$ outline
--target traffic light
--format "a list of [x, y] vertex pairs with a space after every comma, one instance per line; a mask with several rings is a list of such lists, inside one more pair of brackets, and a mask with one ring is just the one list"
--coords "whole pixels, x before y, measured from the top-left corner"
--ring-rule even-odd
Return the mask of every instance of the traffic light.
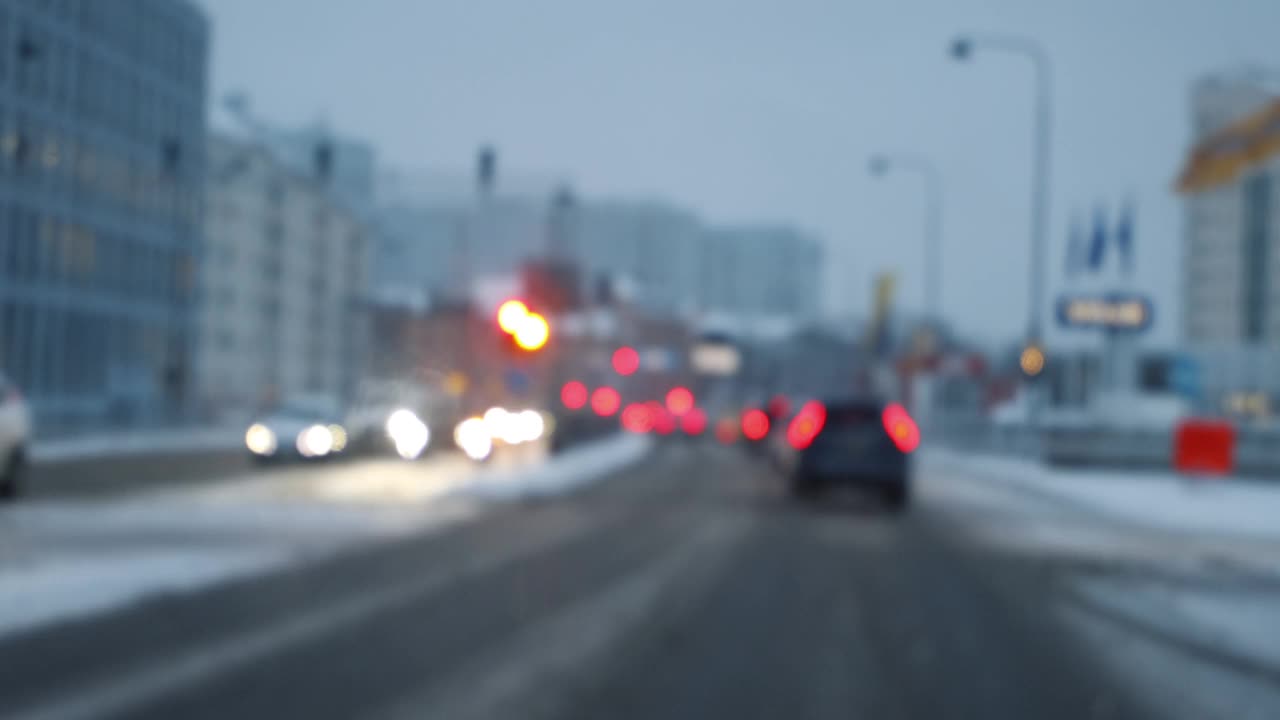
[[545, 347], [550, 339], [551, 330], [549, 322], [541, 315], [530, 310], [525, 303], [517, 299], [509, 299], [499, 307], [496, 317], [499, 329], [504, 333], [508, 341], [521, 351], [535, 352]]

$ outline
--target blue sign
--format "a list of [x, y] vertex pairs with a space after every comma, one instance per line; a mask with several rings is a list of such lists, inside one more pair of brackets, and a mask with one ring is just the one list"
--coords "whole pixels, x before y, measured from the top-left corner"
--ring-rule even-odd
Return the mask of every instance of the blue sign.
[[1194, 358], [1184, 355], [1178, 355], [1170, 366], [1168, 380], [1170, 388], [1180, 395], [1193, 400], [1200, 398], [1202, 391], [1202, 377], [1201, 366]]
[[1059, 325], [1065, 328], [1084, 329], [1095, 328], [1121, 332], [1142, 333], [1150, 329], [1154, 319], [1154, 307], [1150, 299], [1144, 296], [1122, 293], [1114, 293], [1103, 295], [1070, 295], [1059, 298], [1056, 309]]
[[507, 390], [512, 394], [521, 396], [527, 394], [530, 388], [530, 379], [528, 374], [523, 370], [516, 368], [509, 368], [504, 375], [504, 379]]

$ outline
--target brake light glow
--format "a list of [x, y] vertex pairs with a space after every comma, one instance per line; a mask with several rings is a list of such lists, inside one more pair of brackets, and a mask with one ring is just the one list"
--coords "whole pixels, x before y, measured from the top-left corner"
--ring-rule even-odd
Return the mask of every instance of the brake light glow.
[[584, 407], [588, 400], [589, 393], [587, 387], [581, 382], [576, 380], [572, 380], [564, 384], [561, 390], [561, 399], [566, 408], [573, 410], [578, 410]]
[[820, 433], [825, 425], [826, 417], [826, 407], [819, 402], [812, 400], [801, 407], [792, 420], [787, 429], [787, 440], [794, 449], [801, 450], [807, 448]]
[[707, 417], [705, 411], [697, 407], [695, 407], [681, 417], [680, 422], [682, 431], [686, 434], [695, 436], [700, 435], [706, 430], [707, 424]]
[[886, 432], [900, 451], [904, 453], [911, 453], [919, 446], [921, 438], [918, 427], [903, 406], [895, 403], [886, 406], [882, 414], [882, 422]]
[[618, 412], [621, 402], [621, 398], [618, 391], [608, 386], [603, 386], [598, 388], [591, 394], [590, 403], [593, 410], [597, 415], [604, 417], [608, 417], [613, 415]]
[[647, 405], [640, 403], [632, 403], [622, 410], [621, 422], [625, 430], [634, 433], [648, 433], [653, 427], [653, 416], [651, 410]]
[[753, 408], [744, 412], [741, 419], [742, 429], [743, 434], [748, 440], [755, 441], [761, 440], [768, 435], [770, 425], [768, 416], [765, 412], [759, 409]]

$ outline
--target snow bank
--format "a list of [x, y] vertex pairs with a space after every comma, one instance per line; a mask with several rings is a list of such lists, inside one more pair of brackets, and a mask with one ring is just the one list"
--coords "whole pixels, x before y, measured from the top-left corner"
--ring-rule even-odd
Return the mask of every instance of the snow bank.
[[1016, 485], [1081, 505], [1124, 520], [1175, 531], [1280, 539], [1280, 483], [1239, 479], [1206, 480], [1185, 478], [1171, 472], [1079, 470], [1048, 468], [1034, 461], [1008, 457], [969, 454], [934, 448], [921, 456], [924, 467], [931, 465]]

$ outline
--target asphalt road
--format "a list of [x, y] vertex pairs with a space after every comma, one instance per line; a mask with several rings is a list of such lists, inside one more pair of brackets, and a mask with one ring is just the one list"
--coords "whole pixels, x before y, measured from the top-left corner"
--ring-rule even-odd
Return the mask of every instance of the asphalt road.
[[642, 462], [574, 495], [504, 506], [450, 530], [365, 548], [313, 565], [195, 593], [160, 597], [129, 609], [0, 639], [0, 717], [613, 718], [1156, 718], [1148, 693], [1098, 659], [1099, 651], [1054, 609], [1070, 602], [1063, 562], [979, 540], [973, 524], [1004, 521], [922, 481], [918, 504], [902, 518], [852, 496], [801, 506], [787, 500], [769, 469], [731, 449], [660, 448]]

